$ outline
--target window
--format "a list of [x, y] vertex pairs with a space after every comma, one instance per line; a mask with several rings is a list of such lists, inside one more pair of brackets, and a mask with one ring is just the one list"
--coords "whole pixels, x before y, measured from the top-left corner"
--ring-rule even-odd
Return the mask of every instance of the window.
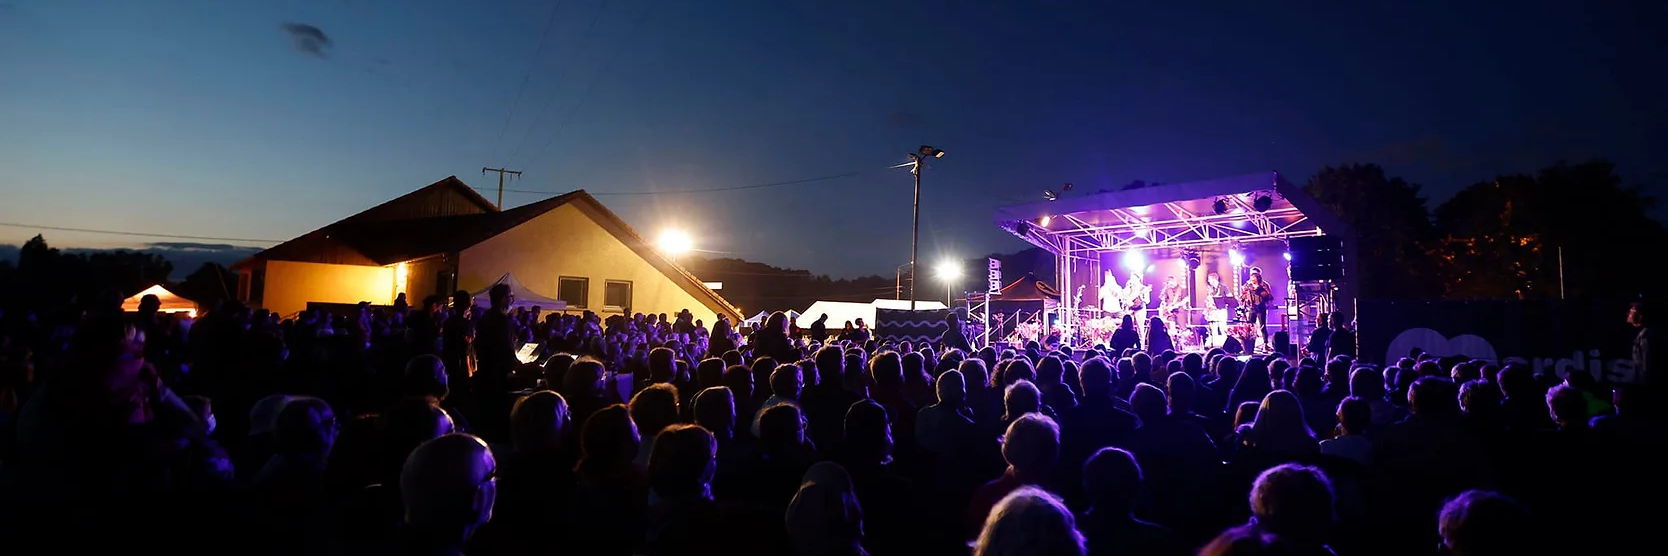
[[610, 280], [605, 283], [605, 300], [604, 304], [606, 309], [625, 311], [630, 309], [632, 305], [632, 282], [615, 280]]
[[558, 287], [558, 298], [566, 303], [569, 308], [583, 309], [588, 307], [589, 278], [571, 277], [560, 277]]

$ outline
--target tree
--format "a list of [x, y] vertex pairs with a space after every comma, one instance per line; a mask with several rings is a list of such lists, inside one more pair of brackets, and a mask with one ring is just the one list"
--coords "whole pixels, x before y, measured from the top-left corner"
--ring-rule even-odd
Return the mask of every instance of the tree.
[[1308, 181], [1304, 189], [1354, 230], [1357, 248], [1354, 280], [1363, 299], [1420, 299], [1432, 297], [1442, 290], [1431, 272], [1434, 265], [1426, 246], [1437, 237], [1420, 186], [1395, 178], [1387, 177], [1383, 169], [1375, 164], [1353, 164], [1323, 169]]
[[234, 299], [234, 294], [238, 283], [236, 274], [221, 265], [212, 262], [202, 264], [198, 269], [185, 277], [175, 288], [176, 293], [188, 299], [204, 305], [211, 305], [215, 302]]
[[1449, 285], [1447, 297], [1460, 299], [1505, 298], [1602, 297], [1637, 294], [1661, 281], [1655, 270], [1661, 264], [1648, 256], [1650, 249], [1665, 240], [1663, 226], [1647, 215], [1654, 201], [1635, 186], [1625, 186], [1609, 161], [1595, 160], [1572, 166], [1561, 162], [1531, 175], [1502, 176], [1470, 186], [1436, 209], [1436, 223], [1441, 233], [1440, 273]]

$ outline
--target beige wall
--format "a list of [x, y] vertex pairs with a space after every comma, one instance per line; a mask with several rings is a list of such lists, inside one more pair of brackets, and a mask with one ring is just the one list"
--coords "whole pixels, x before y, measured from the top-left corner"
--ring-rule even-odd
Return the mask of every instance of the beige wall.
[[716, 314], [570, 203], [554, 209], [522, 225], [463, 251], [459, 263], [459, 288], [475, 292], [490, 285], [506, 272], [512, 273], [526, 287], [547, 297], [558, 298], [558, 277], [580, 277], [589, 279], [589, 310], [605, 315], [619, 312], [603, 308], [605, 282], [609, 280], [630, 281], [633, 286], [631, 311], [642, 313], [674, 313], [686, 309], [710, 326]]
[[395, 272], [393, 267], [377, 267], [281, 261], [266, 261], [265, 289], [262, 306], [282, 316], [287, 316], [305, 309], [308, 302], [343, 303], [371, 302], [375, 304], [391, 304], [395, 295]]

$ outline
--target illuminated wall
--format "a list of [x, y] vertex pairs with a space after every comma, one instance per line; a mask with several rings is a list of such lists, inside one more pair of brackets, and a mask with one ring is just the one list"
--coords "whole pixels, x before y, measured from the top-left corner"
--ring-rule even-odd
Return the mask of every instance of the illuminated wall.
[[365, 301], [380, 305], [392, 303], [395, 296], [396, 268], [281, 261], [267, 261], [264, 293], [262, 307], [286, 317], [304, 310], [309, 302], [338, 303], [350, 304]]
[[574, 204], [568, 204], [550, 211], [528, 222], [465, 250], [459, 255], [458, 288], [469, 291], [478, 291], [487, 287], [508, 271], [530, 290], [552, 298], [559, 298], [559, 279], [563, 277], [588, 278], [588, 309], [599, 314], [618, 314], [618, 309], [604, 308], [605, 282], [613, 280], [630, 282], [632, 286], [631, 310], [635, 312], [674, 314], [685, 308], [709, 326], [715, 319], [715, 312], [615, 237]]

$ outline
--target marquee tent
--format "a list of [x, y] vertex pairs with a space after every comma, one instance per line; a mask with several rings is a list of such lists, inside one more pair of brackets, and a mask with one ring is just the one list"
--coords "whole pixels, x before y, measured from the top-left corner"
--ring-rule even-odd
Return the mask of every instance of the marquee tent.
[[150, 287], [124, 300], [122, 306], [123, 310], [127, 312], [135, 312], [139, 310], [143, 298], [148, 295], [156, 295], [160, 302], [160, 313], [186, 313], [190, 317], [195, 318], [197, 310], [197, 304], [174, 293], [159, 284]]
[[[830, 315], [826, 325], [830, 330], [838, 330], [844, 326], [845, 322], [861, 318], [872, 329], [876, 324], [876, 309], [910, 310], [910, 301], [882, 299], [866, 303], [827, 301], [818, 301], [814, 303], [802, 313], [796, 313], [794, 322], [802, 329], [807, 329], [823, 314]], [[922, 311], [942, 311], [948, 307], [943, 303], [936, 301], [916, 301], [916, 309]]]
[[484, 306], [490, 305], [489, 295], [492, 288], [500, 284], [508, 284], [514, 297], [511, 309], [524, 308], [529, 309], [537, 307], [545, 311], [564, 311], [568, 307], [566, 302], [545, 296], [529, 289], [517, 280], [511, 273], [506, 273], [492, 284], [481, 290], [472, 294], [477, 305]]

